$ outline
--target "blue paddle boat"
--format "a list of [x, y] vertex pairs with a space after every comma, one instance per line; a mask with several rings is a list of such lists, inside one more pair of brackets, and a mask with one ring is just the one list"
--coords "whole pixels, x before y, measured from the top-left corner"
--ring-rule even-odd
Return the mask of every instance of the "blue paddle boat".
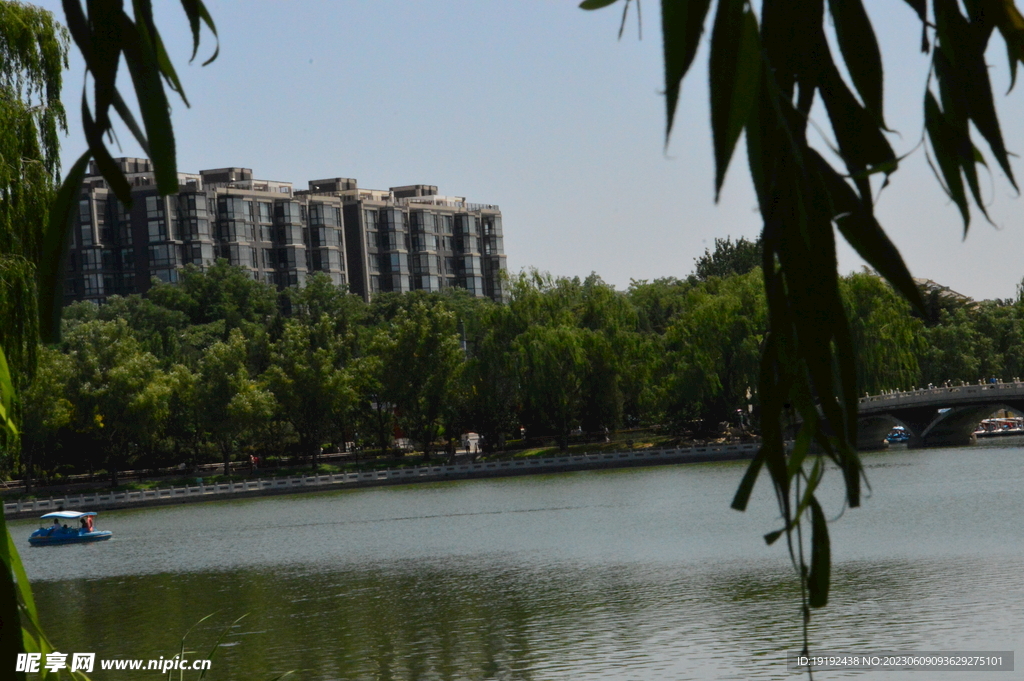
[[45, 545], [80, 543], [107, 540], [112, 536], [112, 532], [95, 530], [93, 518], [97, 516], [95, 512], [83, 512], [59, 511], [46, 514], [40, 517], [44, 521], [52, 519], [52, 524], [44, 524], [29, 537], [30, 544], [38, 546]]

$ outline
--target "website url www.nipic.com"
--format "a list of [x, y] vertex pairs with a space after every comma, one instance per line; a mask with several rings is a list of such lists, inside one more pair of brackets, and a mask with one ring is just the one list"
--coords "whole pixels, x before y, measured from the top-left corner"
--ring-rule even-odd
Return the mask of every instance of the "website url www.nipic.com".
[[[96, 653], [67, 653], [53, 652], [45, 655], [38, 653], [18, 653], [15, 672], [57, 672], [63, 670], [74, 672], [92, 673], [96, 667]], [[212, 662], [208, 659], [190, 660], [176, 656], [171, 658], [147, 659], [100, 659], [98, 665], [101, 670], [135, 670], [156, 671], [162, 673], [178, 670], [209, 670]]]

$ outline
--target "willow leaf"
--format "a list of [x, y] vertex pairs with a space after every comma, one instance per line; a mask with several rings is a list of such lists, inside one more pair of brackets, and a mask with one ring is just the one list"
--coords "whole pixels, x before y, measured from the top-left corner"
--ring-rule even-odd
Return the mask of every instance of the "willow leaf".
[[717, 201], [736, 144], [757, 98], [760, 70], [760, 50], [757, 21], [752, 12], [745, 8], [743, 0], [720, 0], [711, 37], [711, 53], [709, 58], [711, 119], [716, 164], [715, 195]]
[[810, 503], [812, 526], [811, 564], [808, 579], [808, 587], [809, 595], [808, 604], [812, 607], [819, 608], [827, 605], [830, 586], [831, 558], [830, 543], [826, 519], [817, 499], [812, 497]]
[[830, 10], [834, 18], [834, 23], [840, 49], [854, 85], [866, 107], [880, 124], [884, 127], [883, 97], [883, 70], [880, 52], [874, 31], [861, 0], [829, 0]]
[[[216, 59], [219, 54], [219, 40], [216, 27], [212, 18], [202, 0], [182, 0], [181, 4], [188, 17], [193, 38], [193, 52], [189, 61], [195, 60], [200, 42], [201, 22], [206, 24], [209, 29], [218, 40], [213, 54], [203, 65], [207, 65]], [[609, 0], [613, 2], [617, 0]]]
[[170, 116], [170, 109], [153, 49], [135, 25], [125, 17], [122, 27], [126, 59], [136, 91], [149, 145], [157, 187], [162, 194], [175, 193], [178, 188], [175, 141]]
[[925, 313], [925, 303], [899, 251], [886, 234], [871, 211], [865, 206], [858, 195], [836, 171], [814, 150], [809, 151], [821, 176], [834, 212], [834, 220], [843, 237], [871, 267], [877, 271], [919, 311]]
[[59, 341], [60, 323], [63, 301], [63, 285], [68, 242], [82, 184], [91, 156], [90, 152], [85, 152], [75, 163], [66, 176], [51, 206], [48, 223], [44, 237], [38, 273], [39, 289], [40, 337], [43, 342], [51, 343]]
[[693, 61], [703, 30], [704, 23], [711, 0], [694, 0], [686, 2], [661, 2], [665, 77], [665, 92], [667, 112], [666, 133], [666, 145], [671, 133], [682, 81]]
[[957, 159], [956, 148], [956, 141], [952, 127], [946, 119], [930, 89], [925, 95], [925, 126], [943, 181], [943, 187], [952, 200], [957, 204], [963, 218], [965, 235], [970, 222], [969, 208], [960, 173], [960, 165]]

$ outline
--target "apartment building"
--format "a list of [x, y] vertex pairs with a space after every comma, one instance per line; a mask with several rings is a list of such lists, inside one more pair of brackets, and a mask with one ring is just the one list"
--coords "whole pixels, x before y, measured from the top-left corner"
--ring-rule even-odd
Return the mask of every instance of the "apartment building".
[[278, 286], [302, 286], [312, 272], [319, 272], [368, 300], [378, 291], [440, 290], [447, 287], [463, 287], [475, 295], [501, 301], [506, 299], [500, 272], [506, 268], [499, 207], [467, 203], [464, 198], [439, 196], [435, 186], [417, 185], [379, 190], [359, 189], [355, 179], [337, 178], [309, 182], [309, 189], [296, 191], [291, 183], [254, 179], [250, 168], [231, 167], [179, 174], [179, 193], [162, 198], [157, 192], [151, 163], [147, 159], [116, 158], [133, 189], [131, 208], [118, 201], [93, 164], [84, 182], [67, 265], [65, 301], [87, 300], [102, 302], [109, 296], [144, 292], [154, 279], [173, 283], [187, 264], [203, 268], [222, 258], [249, 271], [255, 279]]

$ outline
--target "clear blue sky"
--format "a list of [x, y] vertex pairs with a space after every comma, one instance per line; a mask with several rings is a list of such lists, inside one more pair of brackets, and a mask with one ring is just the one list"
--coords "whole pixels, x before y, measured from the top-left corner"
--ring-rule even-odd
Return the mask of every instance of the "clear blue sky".
[[[707, 101], [706, 45], [685, 82], [673, 138], [665, 152], [659, 4], [651, 0], [643, 3], [643, 40], [639, 42], [634, 10], [622, 41], [616, 41], [620, 9], [584, 13], [573, 0], [510, 0], [258, 2], [207, 2], [220, 32], [220, 57], [208, 67], [198, 66], [215, 44], [207, 32], [198, 61], [187, 65], [192, 39], [178, 2], [160, 0], [157, 17], [193, 108], [174, 103], [179, 169], [187, 171], [227, 166], [251, 167], [258, 178], [291, 181], [301, 188], [310, 178], [357, 177], [361, 186], [375, 188], [417, 183], [438, 185], [440, 192], [502, 206], [510, 270], [534, 267], [557, 275], [584, 276], [593, 271], [621, 289], [632, 280], [685, 275], [716, 237], [755, 237], [761, 227], [740, 141], [719, 205], [713, 202], [713, 169]], [[995, 229], [977, 213], [965, 242], [958, 212], [941, 191], [920, 148], [903, 163], [876, 210], [916, 276], [931, 278], [975, 298], [1014, 297], [1024, 268], [1024, 204], [998, 169], [982, 180]], [[886, 63], [886, 114], [897, 153], [908, 153], [920, 140], [927, 57], [918, 51], [920, 27], [906, 2], [868, 0]], [[1024, 83], [1007, 96], [1008, 75], [1002, 38], [995, 36], [988, 58], [1008, 149], [1024, 152]], [[70, 129], [64, 152], [65, 167], [85, 149], [78, 117], [84, 65], [74, 53], [65, 91]], [[839, 255], [843, 273], [863, 264], [844, 246]], [[127, 133], [121, 133], [122, 155], [142, 155]], [[59, 1], [41, 3], [62, 17]], [[1024, 187], [1024, 161], [1013, 167]]]

